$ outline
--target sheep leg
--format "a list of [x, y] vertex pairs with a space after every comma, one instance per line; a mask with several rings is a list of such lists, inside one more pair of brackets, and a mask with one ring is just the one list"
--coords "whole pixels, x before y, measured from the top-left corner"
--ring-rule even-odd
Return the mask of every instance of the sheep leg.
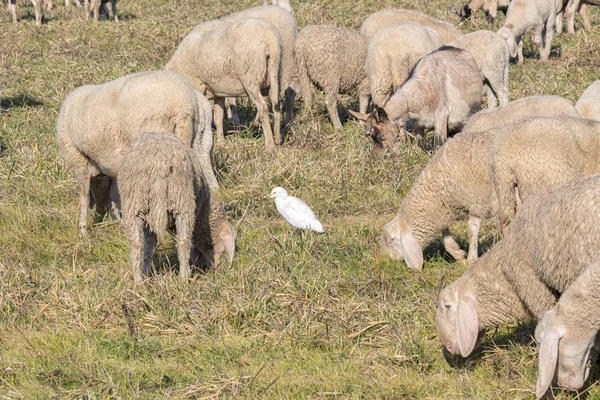
[[370, 96], [369, 94], [359, 95], [359, 112], [363, 114], [366, 114], [369, 102], [369, 98]]
[[448, 228], [447, 228], [442, 231], [443, 237], [443, 241], [444, 247], [449, 254], [457, 261], [461, 261], [465, 259], [466, 252], [459, 247], [458, 243], [454, 239], [451, 234]]
[[517, 52], [518, 58], [518, 64], [522, 64], [524, 60], [523, 53], [523, 42], [521, 37], [517, 37], [519, 38], [516, 38], [518, 42], [518, 48]]
[[225, 98], [221, 97], [214, 97], [214, 116], [213, 120], [216, 127], [217, 143], [222, 144], [224, 141], [224, 134], [223, 123], [225, 103]]
[[591, 25], [588, 17], [587, 10], [587, 5], [582, 3], [580, 3], [579, 7], [578, 12], [582, 18], [584, 23], [584, 29], [589, 31], [591, 29]]
[[473, 216], [469, 216], [467, 227], [469, 239], [469, 245], [467, 261], [469, 264], [477, 260], [478, 256], [478, 238], [481, 225], [481, 218]]
[[84, 238], [87, 234], [87, 221], [88, 213], [90, 202], [90, 190], [91, 172], [90, 174], [91, 163], [88, 162], [88, 166], [84, 169], [84, 173], [80, 177], [79, 182], [80, 180], [79, 209], [79, 234]]
[[115, 23], [119, 23], [119, 19], [118, 17], [116, 3], [117, 5], [117, 0], [111, 0], [111, 5], [113, 16], [114, 21]]
[[285, 119], [284, 126], [287, 127], [293, 121], [294, 117], [294, 111], [293, 107], [297, 93], [297, 90], [296, 90], [290, 86], [285, 90], [284, 101], [284, 107]]
[[562, 33], [563, 27], [563, 15], [564, 11], [562, 10], [557, 10], [555, 21], [555, 29], [558, 34]]
[[236, 99], [234, 98], [226, 98], [225, 102], [227, 109], [227, 116], [228, 120], [232, 121], [234, 124], [238, 125], [242, 124], [240, 122], [239, 114], [237, 108]]
[[144, 222], [141, 218], [137, 217], [136, 218], [132, 225], [128, 227], [128, 235], [130, 263], [132, 270], [133, 279], [135, 284], [140, 284], [143, 282], [142, 269], [142, 250], [143, 230]]
[[85, 19], [88, 20], [89, 20], [90, 16], [90, 11], [91, 7], [90, 0], [84, 0], [84, 7]]
[[93, 19], [94, 23], [98, 23], [99, 12], [100, 10], [101, 0], [91, 0], [90, 8], [93, 13]]
[[43, 12], [43, 0], [31, 0], [32, 3], [34, 7], [35, 15], [35, 21], [36, 26], [41, 26], [42, 22]]
[[262, 124], [263, 129], [265, 138], [265, 144], [268, 151], [275, 150], [276, 146], [273, 136], [273, 131], [270, 125], [270, 121], [267, 104], [261, 93], [260, 89], [257, 87], [246, 87], [246, 91], [248, 95], [251, 100], [255, 105], [257, 109], [257, 114]]
[[336, 129], [342, 129], [342, 125], [338, 115], [337, 106], [337, 89], [334, 90], [336, 91], [332, 91], [326, 94], [326, 106], [331, 120], [333, 124]]
[[565, 9], [565, 17], [567, 21], [567, 32], [570, 33], [574, 33], [574, 24], [575, 12], [578, 8], [579, 6], [580, 0], [569, 0], [569, 1]]
[[194, 222], [190, 215], [181, 214], [176, 217], [177, 241], [178, 258], [180, 267], [180, 278], [185, 281], [191, 277], [190, 260], [191, 256], [192, 240], [193, 228]]
[[555, 22], [552, 18], [548, 18], [547, 22], [546, 20], [545, 30], [543, 38], [544, 44], [544, 56], [543, 60], [548, 60], [551, 52], [551, 46], [553, 38], [554, 32], [554, 22]]
[[441, 118], [437, 118], [434, 128], [434, 148], [436, 149], [444, 144], [447, 138], [447, 122], [448, 118], [445, 115]]
[[[142, 275], [146, 277], [150, 275], [152, 262], [154, 255], [157, 243], [157, 237], [156, 233], [152, 232], [147, 229], [143, 229], [144, 239], [144, 253], [142, 271]], [[143, 221], [142, 226], [143, 228]]]
[[16, 24], [17, 22], [17, 18], [16, 13], [17, 9], [16, 0], [9, 0], [8, 2], [8, 6], [10, 11], [12, 15], [13, 23]]
[[484, 86], [484, 91], [486, 95], [488, 108], [496, 108], [498, 105], [498, 99], [493, 90], [490, 84], [486, 83]]

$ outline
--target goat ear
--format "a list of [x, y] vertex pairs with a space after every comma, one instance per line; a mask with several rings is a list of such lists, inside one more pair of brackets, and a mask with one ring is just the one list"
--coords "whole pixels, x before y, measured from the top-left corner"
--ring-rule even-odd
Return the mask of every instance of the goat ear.
[[388, 123], [389, 121], [388, 115], [384, 109], [380, 107], [378, 107], [376, 111], [377, 120], [382, 123]]
[[418, 270], [422, 270], [423, 264], [423, 252], [419, 244], [410, 231], [403, 231], [400, 236], [403, 252], [404, 259], [407, 265], [411, 269]]
[[476, 344], [479, 331], [478, 319], [475, 307], [475, 300], [472, 294], [461, 295], [458, 306], [456, 324], [458, 346], [462, 356], [466, 357], [471, 354]]
[[559, 341], [561, 336], [555, 327], [547, 327], [545, 334], [539, 349], [539, 364], [538, 377], [536, 387], [536, 395], [539, 400], [544, 395], [550, 386], [554, 378], [558, 355], [558, 349]]
[[373, 117], [373, 112], [367, 114], [358, 112], [348, 109], [348, 112], [353, 116], [359, 120], [362, 121], [367, 121], [372, 115]]

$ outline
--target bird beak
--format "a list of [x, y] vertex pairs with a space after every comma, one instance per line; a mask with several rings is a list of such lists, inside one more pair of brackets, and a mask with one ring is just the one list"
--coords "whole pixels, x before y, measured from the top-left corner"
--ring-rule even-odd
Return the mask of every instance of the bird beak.
[[272, 193], [268, 195], [269, 198], [273, 198], [277, 196], [276, 195]]

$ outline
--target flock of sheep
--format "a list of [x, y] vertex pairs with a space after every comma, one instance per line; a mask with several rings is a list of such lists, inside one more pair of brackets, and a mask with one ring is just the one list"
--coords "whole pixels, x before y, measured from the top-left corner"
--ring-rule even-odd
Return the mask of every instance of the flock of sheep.
[[[531, 31], [543, 62], [549, 57], [554, 30], [561, 32], [564, 13], [571, 33], [575, 11], [581, 12], [587, 28], [586, 4], [597, 4], [597, 0], [470, 0], [458, 13], [465, 18], [483, 8], [491, 22], [504, 6], [507, 18], [498, 32], [482, 31], [464, 34], [453, 25], [411, 10], [389, 9], [371, 14], [358, 32], [330, 25], [310, 25], [298, 32], [290, 1], [280, 0], [199, 24], [183, 39], [163, 70], [133, 74], [99, 85], [86, 85], [72, 91], [63, 102], [56, 125], [59, 150], [67, 168], [74, 173], [79, 187], [79, 232], [85, 236], [89, 209], [94, 206], [101, 215], [119, 208], [128, 237], [133, 278], [139, 284], [149, 272], [158, 236], [175, 231], [181, 278], [190, 277], [190, 264], [220, 265], [222, 259], [233, 262], [236, 234], [213, 190], [219, 188], [211, 162], [213, 121], [218, 142], [223, 140], [223, 121], [226, 115], [238, 122], [235, 98], [248, 97], [255, 106], [269, 152], [282, 143], [282, 128], [292, 122], [296, 96], [301, 96], [305, 107], [311, 108], [313, 87], [321, 88], [333, 126], [342, 128], [337, 109], [337, 95], [347, 93], [359, 98], [359, 111], [350, 113], [365, 123], [365, 134], [372, 141], [374, 152], [394, 151], [400, 139], [413, 135], [426, 147], [426, 130], [434, 130], [434, 154], [402, 202], [397, 216], [383, 227], [381, 252], [419, 271], [424, 264], [423, 249], [441, 233], [445, 249], [457, 260], [467, 259], [470, 268], [460, 278], [439, 293], [435, 324], [441, 341], [450, 354], [470, 355], [487, 328], [532, 317], [540, 320], [534, 336], [540, 345], [537, 396], [542, 397], [555, 379], [560, 386], [579, 390], [589, 374], [589, 359], [595, 357], [596, 336], [600, 326], [600, 297], [596, 292], [600, 274], [600, 80], [590, 86], [575, 105], [560, 96], [526, 97], [509, 102], [508, 73], [510, 56], [523, 60], [522, 36]], [[478, 259], [478, 234], [483, 219], [496, 219], [503, 238]], [[467, 220], [469, 246], [468, 257], [449, 233], [453, 223]], [[94, 17], [98, 18], [100, 1], [94, 1]], [[489, 108], [480, 111], [484, 94]], [[367, 113], [370, 97], [376, 111]], [[447, 133], [461, 131], [449, 140]], [[116, 1], [112, 1], [116, 21]]]

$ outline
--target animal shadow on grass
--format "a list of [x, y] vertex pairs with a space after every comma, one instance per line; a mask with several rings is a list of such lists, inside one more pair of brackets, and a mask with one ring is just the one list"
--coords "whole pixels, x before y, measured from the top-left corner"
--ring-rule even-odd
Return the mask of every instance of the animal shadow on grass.
[[32, 107], [42, 106], [45, 104], [37, 99], [26, 94], [21, 94], [0, 99], [0, 112], [8, 111], [13, 108]]
[[[524, 60], [533, 59], [540, 60], [540, 55], [538, 46], [531, 43], [527, 43], [527, 44], [523, 46], [523, 54]], [[558, 58], [562, 58], [562, 49], [560, 45], [552, 45], [549, 57], [551, 59]], [[515, 64], [517, 59], [516, 58], [512, 59]]]

